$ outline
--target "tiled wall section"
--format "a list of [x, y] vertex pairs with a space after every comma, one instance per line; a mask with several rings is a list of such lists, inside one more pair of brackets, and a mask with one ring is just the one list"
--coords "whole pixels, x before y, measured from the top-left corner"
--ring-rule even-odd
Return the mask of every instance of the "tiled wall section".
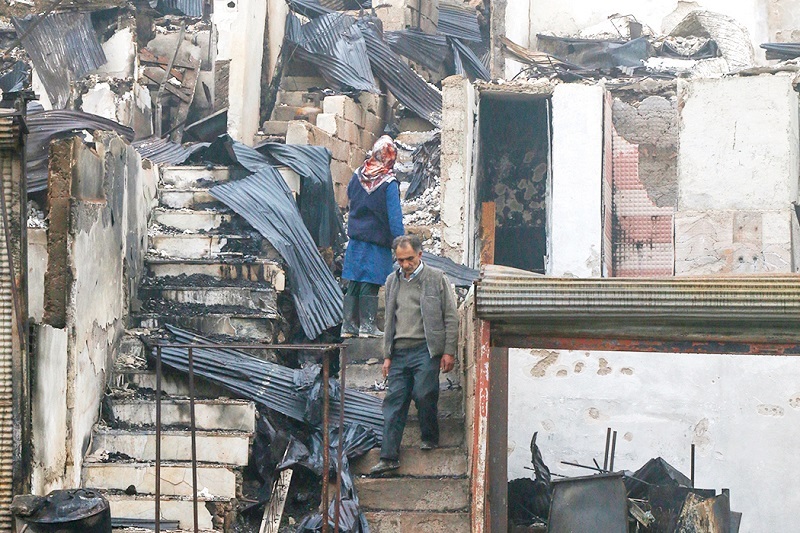
[[612, 139], [612, 203], [613, 277], [628, 277], [669, 276], [673, 274], [674, 249], [673, 242], [673, 221], [674, 209], [670, 207], [658, 207], [652, 202], [639, 177], [639, 153], [638, 146], [627, 141], [614, 131]]

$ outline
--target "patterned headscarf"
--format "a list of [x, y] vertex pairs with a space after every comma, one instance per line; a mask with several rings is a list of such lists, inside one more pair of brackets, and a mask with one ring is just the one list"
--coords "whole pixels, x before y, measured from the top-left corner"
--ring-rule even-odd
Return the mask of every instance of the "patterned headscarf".
[[382, 135], [375, 143], [367, 158], [362, 166], [358, 171], [360, 182], [365, 191], [370, 194], [380, 186], [381, 184], [395, 180], [393, 168], [397, 157], [397, 150], [391, 138], [387, 135]]

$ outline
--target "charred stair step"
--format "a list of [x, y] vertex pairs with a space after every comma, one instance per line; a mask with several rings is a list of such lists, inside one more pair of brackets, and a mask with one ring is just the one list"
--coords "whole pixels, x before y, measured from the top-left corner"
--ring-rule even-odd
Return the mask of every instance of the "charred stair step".
[[255, 282], [266, 282], [278, 292], [284, 291], [285, 285], [285, 272], [279, 263], [275, 260], [250, 257], [233, 257], [214, 259], [177, 259], [163, 258], [156, 256], [147, 256], [145, 262], [149, 275], [156, 278], [197, 275], [208, 276], [221, 281], [234, 281], [241, 280]]
[[[251, 401], [232, 399], [196, 399], [195, 404], [195, 421], [197, 429], [211, 431], [218, 430], [237, 431], [251, 433], [255, 431], [255, 405]], [[122, 426], [134, 426], [155, 427], [156, 403], [154, 399], [134, 398], [122, 398], [111, 396], [111, 409], [116, 423]], [[164, 398], [161, 403], [161, 418], [162, 426], [173, 427], [189, 427], [191, 422], [190, 413], [190, 400], [185, 398]]]
[[268, 318], [278, 318], [276, 290], [264, 284], [231, 285], [227, 284], [203, 285], [201, 281], [196, 281], [194, 285], [187, 281], [166, 279], [161, 283], [150, 285], [141, 285], [140, 290], [140, 298], [144, 301], [151, 300], [172, 302], [178, 304], [186, 304], [206, 306], [219, 306], [229, 308], [232, 314], [242, 311], [252, 310], [263, 314]]
[[261, 243], [254, 240], [250, 234], [230, 234], [222, 235], [202, 233], [180, 233], [174, 234], [160, 233], [150, 236], [151, 255], [157, 255], [167, 258], [190, 259], [208, 259], [229, 256], [261, 255], [262, 251]]
[[232, 176], [228, 167], [186, 166], [172, 166], [170, 167], [164, 167], [161, 171], [161, 184], [165, 186], [176, 188], [183, 188], [208, 187], [229, 181]]
[[[126, 430], [97, 427], [93, 433], [90, 455], [96, 457], [104, 452], [116, 452], [139, 461], [155, 461], [156, 430], [150, 429]], [[246, 432], [222, 431], [196, 431], [197, 462], [243, 466], [247, 464], [251, 434]], [[167, 430], [162, 432], [162, 461], [191, 461], [191, 432], [187, 430]]]
[[[101, 491], [109, 502], [112, 519], [120, 518], [154, 520], [155, 499], [153, 495], [127, 495], [123, 493]], [[175, 496], [162, 496], [160, 506], [160, 512], [162, 520], [171, 521], [178, 521], [181, 530], [193, 530], [193, 503], [191, 497]], [[214, 501], [222, 502], [226, 500], [204, 498], [198, 508], [198, 529], [208, 531], [213, 530], [212, 515], [205, 502]]]
[[134, 322], [141, 327], [153, 329], [163, 328], [167, 324], [195, 331], [207, 336], [226, 336], [249, 343], [253, 342], [270, 343], [274, 341], [276, 330], [275, 323], [276, 317], [275, 313], [247, 313], [247, 308], [239, 311], [214, 312], [209, 310], [205, 312], [192, 314], [161, 313], [157, 312], [147, 313], [139, 313], [133, 317]]
[[195, 210], [220, 208], [225, 206], [211, 195], [208, 187], [189, 187], [185, 188], [159, 187], [157, 194], [160, 206], [173, 209], [197, 209]]
[[430, 511], [447, 512], [466, 511], [469, 505], [469, 480], [464, 478], [432, 478], [392, 477], [376, 478], [360, 477], [355, 480], [360, 503], [363, 510], [388, 511]]
[[365, 513], [366, 518], [372, 533], [441, 533], [466, 532], [470, 530], [469, 512], [435, 512], [385, 511], [370, 511]]
[[188, 231], [195, 232], [199, 231], [212, 232], [220, 228], [231, 224], [234, 219], [234, 213], [224, 212], [216, 210], [198, 210], [155, 208], [152, 214], [152, 221], [157, 224], [164, 227], [179, 231]]
[[[155, 464], [151, 462], [104, 462], [88, 460], [84, 462], [82, 472], [82, 486], [118, 491], [124, 491], [133, 485], [139, 495], [155, 494]], [[198, 492], [215, 498], [230, 499], [237, 497], [237, 473], [227, 466], [202, 464], [197, 466]], [[191, 463], [166, 462], [161, 464], [161, 493], [165, 496], [193, 496]]]
[[[432, 476], [451, 477], [458, 477], [467, 475], [467, 461], [466, 454], [461, 447], [440, 447], [434, 450], [424, 451], [416, 447], [403, 446], [400, 451], [400, 469], [391, 472], [391, 476], [428, 477]], [[371, 467], [380, 460], [380, 452], [379, 448], [374, 448], [353, 463], [353, 473], [360, 475], [366, 475]]]
[[[463, 391], [458, 389], [451, 390], [441, 390], [439, 395], [438, 412], [440, 418], [460, 418], [464, 416], [463, 407]], [[383, 399], [386, 393], [385, 391], [375, 391], [365, 390], [364, 393]], [[410, 418], [416, 418], [417, 414], [415, 403], [412, 401], [410, 406], [409, 413]]]
[[[115, 382], [118, 387], [125, 386], [146, 389], [150, 391], [156, 391], [156, 373], [151, 370], [123, 370], [115, 372]], [[185, 397], [190, 394], [188, 379], [185, 374], [174, 372], [165, 367], [162, 376], [162, 392], [166, 395], [177, 397]], [[195, 398], [214, 399], [229, 397], [231, 393], [225, 389], [198, 376], [195, 380]]]

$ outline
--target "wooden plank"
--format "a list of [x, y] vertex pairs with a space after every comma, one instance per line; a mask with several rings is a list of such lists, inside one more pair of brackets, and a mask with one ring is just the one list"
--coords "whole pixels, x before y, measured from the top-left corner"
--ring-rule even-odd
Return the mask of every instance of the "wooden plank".
[[[145, 48], [140, 51], [139, 55], [140, 61], [156, 64], [165, 68], [169, 63], [169, 59], [163, 56], [158, 56], [148, 49]], [[173, 67], [180, 68], [194, 68], [194, 65], [190, 62], [180, 61], [182, 60], [177, 60], [173, 63]]]
[[282, 471], [273, 484], [271, 496], [267, 505], [263, 516], [259, 533], [278, 533], [293, 473], [293, 469], [287, 469]]
[[496, 206], [495, 202], [482, 202], [480, 236], [481, 244], [480, 261], [481, 265], [494, 264], [495, 250], [496, 214]]
[[[191, 104], [193, 96], [191, 97], [184, 92], [183, 87], [180, 88], [176, 87], [170, 83], [166, 83], [164, 87], [169, 93], [175, 95], [184, 102]], [[160, 84], [164, 74], [164, 69], [159, 69], [162, 76], [156, 76], [154, 72], [145, 68], [144, 75], [156, 84]]]

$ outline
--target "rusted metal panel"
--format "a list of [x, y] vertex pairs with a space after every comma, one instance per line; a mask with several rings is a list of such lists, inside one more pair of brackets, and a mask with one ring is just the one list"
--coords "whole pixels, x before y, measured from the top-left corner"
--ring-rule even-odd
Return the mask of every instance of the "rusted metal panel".
[[480, 261], [481, 265], [489, 265], [494, 264], [495, 248], [496, 212], [496, 206], [495, 202], [482, 202], [480, 237], [481, 244]]
[[489, 510], [487, 494], [488, 488], [488, 460], [489, 372], [490, 368], [489, 361], [491, 350], [490, 344], [491, 340], [490, 323], [483, 321], [479, 321], [476, 333], [477, 338], [475, 360], [475, 383], [472, 461], [470, 476], [471, 480], [471, 511], [472, 533], [482, 533], [488, 529]]
[[504, 532], [508, 530], [507, 518], [508, 496], [508, 476], [507, 472], [508, 452], [508, 348], [500, 348], [492, 347], [489, 362], [489, 399], [487, 411], [488, 419], [492, 421], [491, 430], [488, 434], [488, 496], [490, 523], [489, 532]]
[[711, 498], [705, 498], [690, 492], [685, 499], [676, 530], [682, 533], [730, 533], [731, 519], [730, 504], [728, 496], [724, 494]]

